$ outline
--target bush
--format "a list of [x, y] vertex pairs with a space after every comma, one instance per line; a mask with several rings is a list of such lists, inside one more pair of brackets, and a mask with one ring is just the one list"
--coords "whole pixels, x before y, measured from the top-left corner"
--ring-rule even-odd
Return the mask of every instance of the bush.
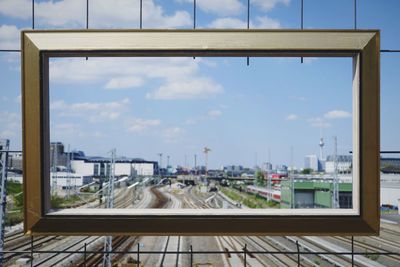
[[22, 192], [22, 184], [18, 182], [14, 181], [7, 181], [7, 193], [8, 195], [13, 194], [17, 194], [21, 192]]
[[14, 212], [10, 213], [7, 213], [5, 217], [5, 225], [8, 226], [12, 226], [17, 224], [23, 221], [23, 213], [21, 212]]

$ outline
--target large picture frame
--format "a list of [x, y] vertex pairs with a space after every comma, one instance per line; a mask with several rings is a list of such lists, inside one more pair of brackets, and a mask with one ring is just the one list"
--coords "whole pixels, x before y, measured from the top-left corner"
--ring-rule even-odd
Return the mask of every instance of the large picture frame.
[[[380, 142], [380, 41], [378, 30], [25, 30], [21, 34], [22, 60], [23, 155], [25, 212], [24, 229], [27, 234], [42, 235], [258, 235], [379, 235], [380, 216], [379, 205], [380, 180], [379, 176]], [[272, 210], [240, 209], [183, 209], [179, 210], [167, 209], [71, 209], [52, 211], [50, 206], [49, 71], [49, 58], [54, 57], [192, 57], [351, 57], [353, 61], [353, 209], [276, 209]]]

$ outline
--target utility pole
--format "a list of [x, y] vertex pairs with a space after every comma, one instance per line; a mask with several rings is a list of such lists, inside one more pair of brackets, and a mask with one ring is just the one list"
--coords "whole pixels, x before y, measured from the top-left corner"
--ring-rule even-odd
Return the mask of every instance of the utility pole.
[[[115, 169], [115, 165], [116, 149], [112, 149], [111, 154], [111, 163], [109, 177], [108, 185], [108, 189], [106, 203], [106, 208], [111, 209], [114, 207], [114, 191]], [[105, 239], [104, 246], [103, 265], [103, 266], [107, 267], [111, 267], [112, 265], [112, 254], [110, 253], [112, 250], [112, 236], [106, 236]]]
[[198, 155], [194, 154], [194, 161], [195, 175], [197, 175], [197, 156]]
[[169, 175], [169, 171], [170, 161], [170, 157], [171, 156], [167, 155], [167, 167], [166, 165], [167, 172], [168, 176]]
[[6, 194], [7, 172], [7, 166], [9, 146], [9, 140], [7, 139], [2, 139], [4, 140], [0, 140], [0, 176], [0, 197], [1, 201], [0, 214], [0, 265], [1, 265], [3, 261], [4, 241], [5, 221], [6, 209]]
[[337, 152], [337, 136], [334, 136], [334, 168], [333, 187], [333, 197], [332, 201], [333, 205], [333, 208], [340, 208], [339, 201], [339, 190], [338, 171]]
[[158, 153], [157, 155], [160, 157], [159, 162], [159, 171], [160, 179], [162, 176], [162, 170], [161, 172], [162, 166], [162, 159], [163, 153]]
[[293, 146], [290, 147], [291, 153], [291, 161], [290, 165], [291, 165], [289, 174], [291, 183], [291, 192], [292, 196], [291, 201], [291, 208], [295, 209], [295, 179], [293, 173]]
[[71, 184], [70, 167], [70, 146], [68, 143], [68, 151], [67, 164], [66, 168], [67, 166], [67, 181], [66, 179], [67, 187], [67, 198], [71, 197], [70, 196]]
[[57, 174], [58, 154], [58, 148], [57, 143], [52, 143], [55, 144], [51, 147], [52, 149], [53, 155], [52, 153], [53, 158], [52, 175], [52, 183], [51, 187], [52, 191], [52, 195], [57, 195]]
[[206, 168], [205, 173], [206, 179], [208, 176], [208, 154], [211, 150], [210, 148], [206, 147], [205, 147], [203, 152], [205, 153], [205, 168]]
[[184, 165], [186, 171], [188, 169], [187, 162], [187, 156], [185, 153], [184, 158]]

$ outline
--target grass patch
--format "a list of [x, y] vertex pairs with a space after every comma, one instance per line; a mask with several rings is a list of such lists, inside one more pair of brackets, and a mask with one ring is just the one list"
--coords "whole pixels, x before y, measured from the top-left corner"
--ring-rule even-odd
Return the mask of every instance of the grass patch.
[[22, 192], [22, 184], [18, 182], [14, 181], [7, 181], [7, 194], [10, 195], [18, 194], [18, 193]]
[[75, 206], [84, 204], [84, 203], [79, 196], [75, 195], [73, 195], [69, 197], [61, 197], [57, 195], [53, 195], [51, 198], [51, 207], [54, 208], [61, 208], [59, 209], [66, 208], [70, 208]]
[[239, 192], [238, 190], [231, 188], [221, 187], [220, 189], [222, 193], [224, 193], [226, 196], [235, 201], [241, 203], [250, 208], [280, 208], [280, 204], [273, 201], [269, 201], [266, 199], [258, 195], [246, 193], [247, 192]]

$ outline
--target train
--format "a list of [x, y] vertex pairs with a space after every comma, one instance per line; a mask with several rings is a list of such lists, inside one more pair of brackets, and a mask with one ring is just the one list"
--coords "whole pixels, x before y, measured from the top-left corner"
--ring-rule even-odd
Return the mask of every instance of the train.
[[266, 188], [259, 187], [253, 186], [248, 186], [247, 185], [246, 190], [247, 193], [256, 194], [266, 199], [270, 199], [277, 202], [280, 202], [281, 196], [281, 191], [273, 188], [270, 190]]

